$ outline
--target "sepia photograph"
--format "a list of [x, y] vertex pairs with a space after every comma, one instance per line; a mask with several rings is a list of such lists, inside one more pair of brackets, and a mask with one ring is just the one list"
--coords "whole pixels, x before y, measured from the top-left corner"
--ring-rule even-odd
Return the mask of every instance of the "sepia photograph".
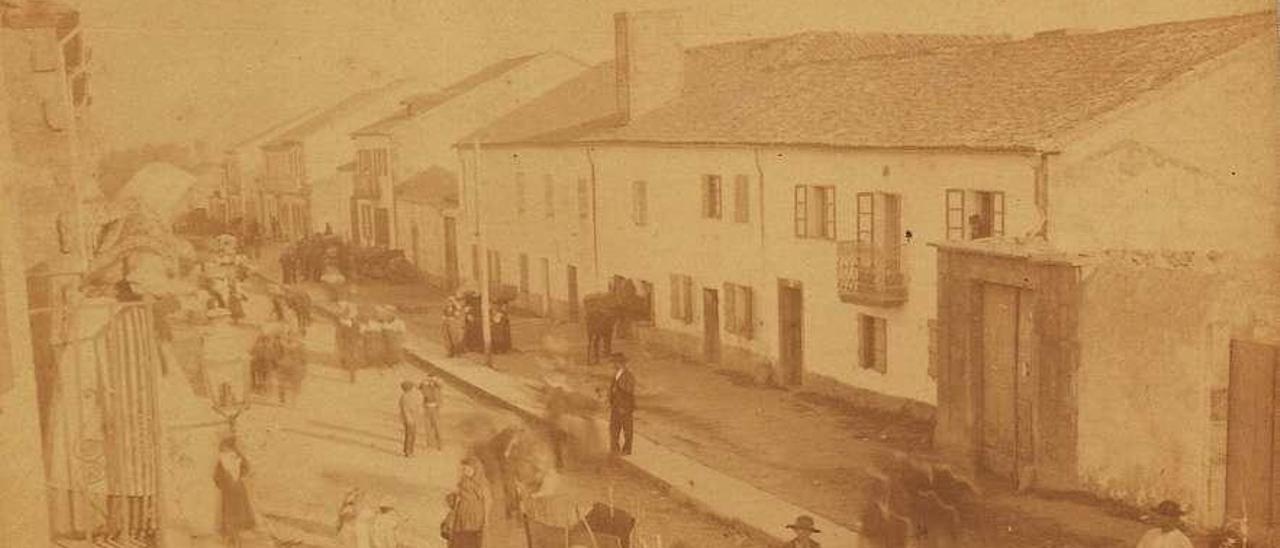
[[1280, 23], [1273, 0], [594, 0], [0, 0], [0, 548], [1280, 548]]

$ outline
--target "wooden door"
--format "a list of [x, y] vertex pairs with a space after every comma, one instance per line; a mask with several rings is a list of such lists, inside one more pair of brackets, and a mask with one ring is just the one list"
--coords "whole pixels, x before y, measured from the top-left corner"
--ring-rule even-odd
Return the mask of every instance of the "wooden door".
[[992, 284], [984, 287], [982, 293], [982, 350], [981, 461], [984, 469], [1010, 481], [1017, 481], [1018, 459], [1018, 423], [1017, 402], [1019, 294], [1017, 288]]
[[389, 212], [387, 208], [377, 208], [374, 213], [375, 237], [375, 244], [379, 246], [390, 246], [390, 223]]
[[552, 280], [550, 272], [550, 263], [548, 258], [541, 258], [541, 266], [543, 285], [543, 312], [545, 317], [552, 317], [552, 295], [551, 290]]
[[1276, 394], [1280, 391], [1280, 375], [1276, 374], [1278, 353], [1276, 347], [1243, 341], [1232, 341], [1230, 358], [1226, 507], [1228, 520], [1247, 520], [1251, 547], [1280, 546], [1277, 492], [1276, 458], [1279, 453], [1274, 448], [1280, 439], [1276, 434], [1277, 420]]
[[459, 285], [459, 272], [457, 246], [456, 219], [447, 216], [444, 220], [444, 249], [445, 265], [448, 287], [451, 291]]
[[779, 358], [782, 378], [786, 384], [797, 385], [802, 382], [803, 360], [803, 289], [798, 285], [780, 281], [778, 294], [779, 308]]
[[719, 362], [720, 354], [720, 348], [719, 303], [717, 289], [704, 288], [703, 296], [704, 300], [703, 306], [704, 328], [704, 359], [708, 362], [715, 363]]
[[567, 273], [568, 311], [571, 320], [576, 320], [578, 316], [578, 283], [576, 266], [570, 265], [566, 267]]

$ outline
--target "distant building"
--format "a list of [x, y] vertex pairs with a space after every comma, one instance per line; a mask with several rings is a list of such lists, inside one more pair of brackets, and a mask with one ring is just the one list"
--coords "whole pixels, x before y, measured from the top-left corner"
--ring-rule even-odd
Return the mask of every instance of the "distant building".
[[283, 121], [225, 149], [222, 165], [223, 187], [230, 203], [231, 217], [238, 216], [261, 225], [265, 218], [262, 208], [262, 180], [264, 176], [263, 155], [259, 147], [303, 120], [318, 113], [318, 109], [309, 109], [301, 115]]
[[[356, 149], [353, 194], [324, 194], [322, 199], [349, 198], [351, 233], [358, 244], [401, 249], [433, 281], [450, 287], [457, 283], [457, 219], [445, 201], [457, 199], [457, 157], [452, 147], [456, 141], [583, 72], [584, 65], [560, 53], [549, 52], [498, 61], [438, 91], [406, 97], [397, 111], [351, 134]], [[405, 188], [412, 195], [403, 206], [398, 191]]]
[[517, 264], [520, 288], [545, 301], [545, 312], [573, 317], [584, 291], [603, 289], [613, 276], [631, 278], [650, 299], [651, 320], [639, 335], [704, 361], [728, 364], [771, 363], [778, 379], [904, 409], [937, 410], [937, 444], [1016, 487], [1086, 491], [1135, 503], [1173, 497], [1191, 504], [1203, 525], [1248, 511], [1253, 524], [1272, 515], [1275, 479], [1248, 454], [1269, 463], [1277, 450], [1247, 433], [1272, 431], [1271, 403], [1280, 310], [1275, 294], [1278, 208], [1275, 180], [1275, 15], [1269, 13], [1088, 33], [1050, 33], [1019, 41], [986, 37], [812, 34], [683, 49], [677, 20], [664, 13], [619, 14], [616, 61], [601, 64], [460, 142], [464, 238], [474, 279], [487, 261], [504, 284]]
[[354, 154], [350, 133], [393, 110], [402, 98], [423, 90], [425, 86], [411, 79], [402, 79], [380, 87], [355, 94], [293, 125], [261, 145], [264, 171], [260, 185], [264, 228], [269, 236], [283, 240], [292, 240], [324, 228], [313, 226], [311, 206], [312, 186], [337, 175], [337, 167], [347, 162]]

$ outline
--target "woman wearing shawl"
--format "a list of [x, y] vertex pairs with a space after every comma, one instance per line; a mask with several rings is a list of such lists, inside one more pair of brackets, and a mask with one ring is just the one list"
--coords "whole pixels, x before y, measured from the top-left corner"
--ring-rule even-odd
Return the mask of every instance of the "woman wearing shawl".
[[386, 306], [381, 309], [380, 327], [382, 332], [384, 353], [383, 358], [383, 365], [389, 368], [393, 367], [403, 362], [403, 348], [406, 326], [402, 319], [398, 317], [392, 307]]
[[255, 529], [256, 524], [254, 514], [249, 499], [245, 479], [249, 473], [249, 464], [237, 447], [235, 439], [228, 437], [220, 443], [218, 460], [214, 474], [214, 481], [220, 492], [221, 498], [219, 519], [220, 531], [227, 545], [237, 547], [241, 545], [240, 536], [242, 532]]

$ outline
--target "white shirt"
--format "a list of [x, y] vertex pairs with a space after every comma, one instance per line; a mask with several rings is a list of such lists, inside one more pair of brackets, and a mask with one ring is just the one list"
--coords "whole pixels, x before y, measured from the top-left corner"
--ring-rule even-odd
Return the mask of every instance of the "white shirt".
[[615, 374], [614, 380], [616, 381], [620, 379], [623, 374], [624, 370], [622, 369], [618, 369], [618, 370]]
[[1136, 548], [1194, 548], [1188, 537], [1181, 531], [1176, 529], [1166, 532], [1158, 528], [1154, 528], [1146, 532], [1139, 541]]

